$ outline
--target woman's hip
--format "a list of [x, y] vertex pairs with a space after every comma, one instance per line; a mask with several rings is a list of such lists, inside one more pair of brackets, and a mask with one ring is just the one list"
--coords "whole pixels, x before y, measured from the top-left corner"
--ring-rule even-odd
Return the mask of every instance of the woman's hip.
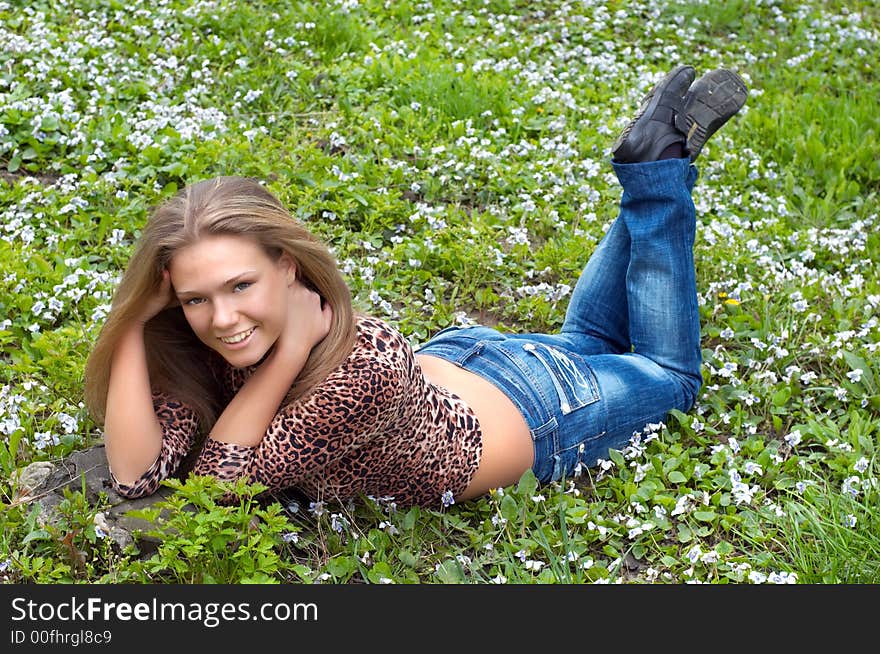
[[419, 349], [418, 353], [440, 357], [489, 381], [506, 395], [520, 412], [528, 427], [534, 447], [533, 472], [542, 483], [572, 476], [582, 468], [594, 466], [599, 459], [607, 458], [609, 449], [622, 449], [634, 434], [649, 424], [664, 420], [670, 409], [688, 410], [692, 401], [677, 376], [646, 358], [635, 354], [582, 355], [568, 347], [568, 339], [549, 335], [507, 335], [485, 327], [444, 330]]

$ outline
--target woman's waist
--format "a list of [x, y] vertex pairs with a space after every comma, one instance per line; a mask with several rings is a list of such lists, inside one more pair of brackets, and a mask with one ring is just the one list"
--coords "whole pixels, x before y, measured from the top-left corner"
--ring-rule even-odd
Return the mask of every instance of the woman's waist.
[[483, 377], [444, 359], [427, 354], [416, 356], [427, 380], [436, 387], [444, 389], [465, 403], [478, 422], [481, 435], [481, 450], [478, 469], [471, 477], [467, 487], [459, 497], [463, 500], [483, 494], [492, 487], [515, 481], [512, 477], [501, 482], [506, 470], [524, 470], [531, 466], [534, 456], [534, 448], [529, 427], [521, 411], [503, 391]]
[[450, 393], [464, 402], [477, 421], [481, 432], [500, 430], [505, 431], [525, 429], [528, 433], [528, 428], [520, 412], [508, 396], [497, 386], [478, 374], [465, 369], [445, 359], [430, 354], [416, 355], [419, 364], [428, 382], [435, 386]]

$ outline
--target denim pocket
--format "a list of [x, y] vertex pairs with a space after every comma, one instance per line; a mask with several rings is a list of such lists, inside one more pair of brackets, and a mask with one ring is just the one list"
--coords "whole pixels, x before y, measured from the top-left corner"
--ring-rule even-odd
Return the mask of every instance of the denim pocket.
[[539, 361], [548, 374], [557, 392], [561, 410], [564, 415], [600, 400], [596, 379], [592, 371], [582, 358], [575, 354], [541, 343], [525, 343], [522, 348]]

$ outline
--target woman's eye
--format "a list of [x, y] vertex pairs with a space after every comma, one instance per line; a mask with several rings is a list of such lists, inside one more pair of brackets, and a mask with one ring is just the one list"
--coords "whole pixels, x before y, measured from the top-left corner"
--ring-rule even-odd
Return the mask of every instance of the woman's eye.
[[253, 285], [249, 282], [240, 282], [235, 285], [234, 289], [237, 291], [245, 290], [247, 288], [251, 285]]
[[203, 302], [203, 298], [191, 298], [186, 300], [182, 303], [185, 305], [192, 306], [199, 304]]

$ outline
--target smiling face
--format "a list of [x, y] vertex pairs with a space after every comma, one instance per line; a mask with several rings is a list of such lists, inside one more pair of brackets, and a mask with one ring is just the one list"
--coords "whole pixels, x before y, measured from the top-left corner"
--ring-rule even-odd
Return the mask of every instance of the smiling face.
[[295, 265], [286, 254], [274, 262], [253, 239], [240, 236], [218, 235], [206, 237], [176, 252], [168, 267], [173, 288], [182, 306], [186, 319], [198, 338], [209, 347], [219, 353], [234, 367], [245, 367], [259, 362], [277, 340], [287, 320], [288, 287], [295, 279]]

